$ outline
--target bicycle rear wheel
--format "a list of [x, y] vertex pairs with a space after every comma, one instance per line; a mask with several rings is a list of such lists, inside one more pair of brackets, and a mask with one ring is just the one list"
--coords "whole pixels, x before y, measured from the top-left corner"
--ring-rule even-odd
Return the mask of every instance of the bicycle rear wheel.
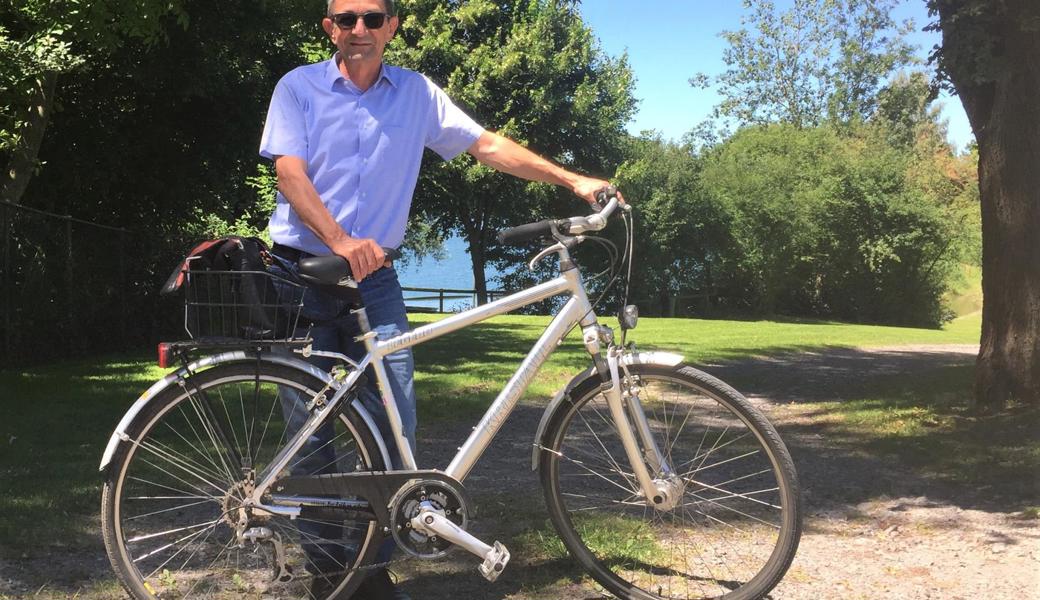
[[[249, 362], [220, 365], [188, 378], [183, 386], [172, 386], [156, 396], [126, 429], [131, 443], [122, 444], [111, 464], [102, 493], [102, 529], [108, 556], [122, 584], [136, 599], [149, 600], [156, 598], [228, 599], [268, 597], [324, 599], [355, 589], [364, 572], [349, 571], [373, 558], [383, 538], [373, 520], [303, 513], [296, 520], [249, 510], [241, 500], [250, 493], [254, 477], [268, 464], [307, 415], [302, 406], [324, 388], [323, 383], [307, 373], [280, 365]], [[285, 476], [384, 469], [384, 463], [371, 432], [356, 411], [347, 406], [339, 417], [323, 427], [291, 461]]]
[[573, 557], [607, 590], [624, 599], [696, 598], [753, 599], [762, 597], [780, 581], [794, 557], [800, 535], [801, 519], [800, 496], [795, 469], [785, 446], [768, 420], [735, 390], [719, 380], [687, 366], [634, 365], [625, 395], [638, 394], [657, 444], [678, 476], [682, 496], [670, 509], [658, 510], [645, 503], [597, 381], [592, 377], [576, 387], [548, 422], [540, 464], [543, 489], [553, 524]]

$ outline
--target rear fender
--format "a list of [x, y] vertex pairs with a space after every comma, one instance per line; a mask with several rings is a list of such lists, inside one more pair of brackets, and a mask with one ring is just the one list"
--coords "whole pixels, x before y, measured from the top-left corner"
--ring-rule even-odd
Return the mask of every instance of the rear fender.
[[[106, 473], [113, 457], [121, 444], [131, 442], [126, 430], [147, 404], [168, 388], [179, 385], [193, 374], [220, 365], [245, 362], [254, 363], [258, 361], [286, 366], [303, 371], [335, 389], [340, 388], [340, 383], [332, 378], [330, 374], [297, 357], [289, 355], [266, 353], [259, 356], [243, 351], [233, 351], [202, 358], [160, 379], [141, 395], [128, 410], [117, 425], [106, 446], [99, 468], [102, 474]], [[390, 464], [388, 452], [373, 418], [360, 400], [356, 399], [351, 404], [372, 433], [385, 464]]]

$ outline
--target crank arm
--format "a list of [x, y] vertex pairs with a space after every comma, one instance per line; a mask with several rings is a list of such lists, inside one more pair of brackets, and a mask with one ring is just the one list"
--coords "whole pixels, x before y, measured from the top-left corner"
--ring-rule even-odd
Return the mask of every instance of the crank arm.
[[438, 536], [462, 548], [484, 561], [478, 567], [478, 571], [490, 582], [494, 582], [504, 569], [510, 558], [510, 553], [500, 542], [495, 541], [493, 546], [489, 546], [459, 527], [447, 518], [434, 510], [425, 507], [420, 509], [420, 513], [411, 519], [413, 529], [430, 536]]

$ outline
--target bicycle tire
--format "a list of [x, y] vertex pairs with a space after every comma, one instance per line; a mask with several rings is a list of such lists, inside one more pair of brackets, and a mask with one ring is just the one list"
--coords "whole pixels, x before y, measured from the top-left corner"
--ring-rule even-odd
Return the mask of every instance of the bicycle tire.
[[540, 472], [544, 495], [552, 522], [570, 555], [606, 590], [622, 599], [713, 598], [748, 600], [763, 597], [781, 580], [794, 558], [801, 532], [801, 501], [796, 472], [788, 450], [769, 421], [737, 391], [718, 379], [688, 366], [639, 365], [629, 367], [655, 439], [682, 481], [682, 499], [668, 511], [649, 508], [642, 498], [630, 467], [595, 375], [578, 384], [550, 417], [540, 452]]
[[[246, 470], [239, 479], [232, 466], [232, 451], [220, 446], [216, 423], [224, 428], [224, 437], [258, 473], [285, 442], [288, 417], [281, 400], [299, 401], [291, 393], [310, 399], [325, 385], [311, 374], [286, 366], [251, 361], [214, 366], [160, 392], [125, 429], [131, 443], [122, 443], [110, 465], [102, 491], [102, 531], [108, 557], [123, 587], [136, 599], [282, 597], [323, 599], [349, 595], [360, 583], [364, 572], [349, 570], [372, 562], [383, 538], [374, 521], [328, 521], [332, 517], [299, 518], [294, 522], [284, 517], [251, 515], [247, 520], [281, 538], [284, 560], [277, 560], [274, 542], [244, 542], [236, 536], [234, 521], [243, 514], [235, 500], [242, 495]], [[322, 430], [328, 434], [294, 456], [290, 465], [292, 475], [350, 469], [383, 470], [385, 466], [372, 433], [356, 410], [348, 406]], [[288, 566], [289, 581], [276, 579], [276, 571], [282, 565]], [[208, 414], [201, 403], [211, 405]]]

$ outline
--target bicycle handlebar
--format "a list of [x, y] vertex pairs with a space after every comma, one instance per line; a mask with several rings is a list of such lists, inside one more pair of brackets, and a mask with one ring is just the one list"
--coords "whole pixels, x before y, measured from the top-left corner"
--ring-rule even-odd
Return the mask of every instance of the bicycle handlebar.
[[616, 188], [611, 186], [600, 191], [596, 195], [601, 208], [598, 212], [588, 216], [563, 219], [549, 219], [505, 229], [499, 232], [498, 237], [499, 242], [506, 245], [517, 245], [533, 240], [550, 236], [554, 224], [560, 233], [569, 234], [578, 234], [590, 231], [600, 231], [606, 226], [607, 222], [619, 205]]

